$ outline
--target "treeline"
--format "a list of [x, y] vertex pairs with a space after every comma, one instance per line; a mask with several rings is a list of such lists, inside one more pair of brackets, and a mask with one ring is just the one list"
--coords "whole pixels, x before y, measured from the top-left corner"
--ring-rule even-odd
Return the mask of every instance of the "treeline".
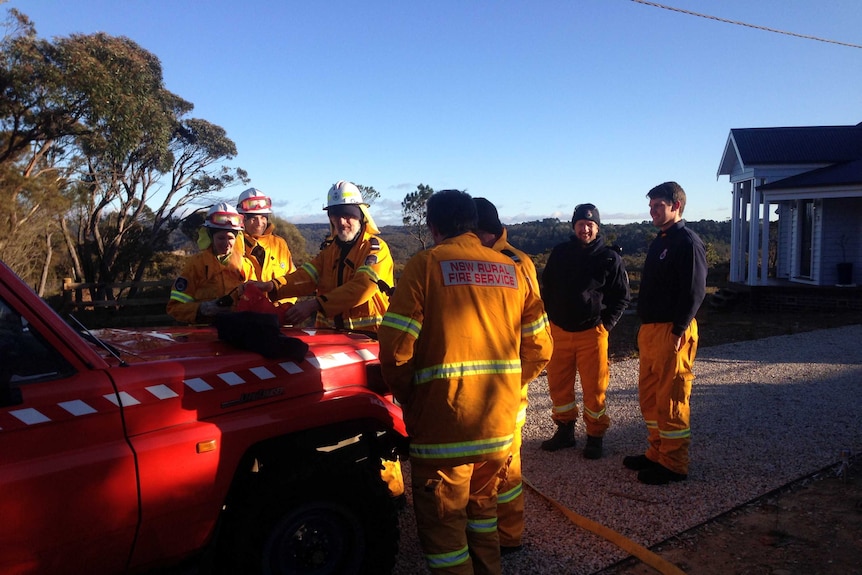
[[[571, 223], [553, 218], [547, 218], [543, 220], [507, 225], [508, 238], [512, 244], [533, 257], [537, 267], [542, 268], [552, 248], [556, 245], [569, 239], [572, 233]], [[608, 243], [620, 246], [627, 265], [638, 267], [642, 262], [649, 244], [656, 235], [656, 228], [649, 222], [623, 224], [603, 224], [600, 229]], [[703, 240], [707, 248], [707, 257], [711, 265], [729, 261], [731, 229], [730, 221], [720, 222], [708, 220], [687, 223]], [[387, 243], [399, 270], [410, 257], [421, 249], [419, 242], [409, 234], [405, 226], [381, 226], [381, 236]], [[296, 224], [296, 228], [305, 239], [308, 252], [313, 255], [329, 231], [329, 224]]]

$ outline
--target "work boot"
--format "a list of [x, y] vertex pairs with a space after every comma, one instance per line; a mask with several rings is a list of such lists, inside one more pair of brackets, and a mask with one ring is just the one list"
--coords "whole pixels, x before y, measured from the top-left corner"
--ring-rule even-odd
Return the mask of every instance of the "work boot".
[[583, 451], [583, 458], [594, 460], [601, 458], [603, 451], [603, 438], [598, 436], [593, 436], [587, 435], [586, 445]]
[[673, 482], [683, 481], [687, 479], [687, 474], [679, 473], [673, 471], [660, 464], [640, 470], [636, 479], [642, 483], [653, 485], [664, 485]]
[[626, 456], [623, 460], [623, 465], [627, 468], [632, 470], [639, 471], [659, 465], [658, 463], [646, 457], [646, 455], [641, 454], [639, 455]]
[[553, 436], [548, 440], [542, 442], [541, 449], [553, 452], [565, 448], [571, 448], [576, 446], [575, 433], [575, 421], [570, 422], [555, 422], [557, 426], [557, 430]]
[[500, 545], [500, 550], [501, 556], [504, 556], [519, 552], [523, 549], [523, 545], [519, 545], [509, 546], [504, 545]]

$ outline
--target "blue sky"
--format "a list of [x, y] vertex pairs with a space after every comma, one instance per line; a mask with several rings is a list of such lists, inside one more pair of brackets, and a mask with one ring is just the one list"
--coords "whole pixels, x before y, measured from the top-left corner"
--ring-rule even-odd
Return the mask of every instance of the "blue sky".
[[[371, 210], [380, 225], [401, 224], [400, 201], [421, 182], [435, 189], [458, 188], [494, 201], [505, 224], [553, 217], [568, 220], [576, 203], [595, 202], [607, 224], [648, 220], [646, 191], [665, 180], [676, 180], [688, 191], [687, 220], [730, 218], [730, 183], [715, 176], [730, 128], [817, 125], [849, 125], [862, 122], [862, 49], [804, 39], [688, 15], [629, 0], [487, 1], [437, 0], [432, 2], [208, 0], [9, 0], [0, 9], [14, 7], [31, 17], [41, 38], [99, 31], [130, 38], [162, 60], [166, 88], [196, 105], [192, 115], [224, 127], [240, 152], [232, 164], [248, 170], [253, 185], [273, 197], [276, 214], [294, 223], [324, 222], [325, 192], [340, 178], [373, 187], [382, 195]], [[862, 44], [862, 2], [857, 0], [663, 0], [664, 5], [735, 21], [853, 44]], [[232, 200], [245, 188], [230, 190]]]

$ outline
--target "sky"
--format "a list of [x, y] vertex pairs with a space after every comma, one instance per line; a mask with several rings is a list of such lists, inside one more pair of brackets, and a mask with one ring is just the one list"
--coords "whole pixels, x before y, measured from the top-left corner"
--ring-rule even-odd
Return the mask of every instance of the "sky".
[[[379, 225], [401, 225], [401, 201], [421, 183], [436, 189], [458, 188], [495, 202], [504, 224], [555, 218], [568, 222], [577, 203], [596, 203], [604, 224], [649, 221], [647, 191], [663, 181], [676, 180], [687, 192], [686, 220], [729, 220], [732, 184], [716, 174], [731, 128], [856, 124], [862, 121], [862, 49], [763, 30], [755, 26], [862, 46], [862, 1], [853, 0], [663, 0], [672, 10], [635, 0], [429, 1], [163, 0], [7, 0], [0, 10], [14, 7], [31, 18], [41, 38], [100, 32], [128, 37], [161, 59], [165, 88], [195, 105], [190, 115], [224, 127], [239, 153], [229, 164], [248, 170], [252, 185], [273, 198], [275, 214], [295, 224], [324, 222], [327, 189], [339, 179], [374, 187], [381, 195], [370, 208]], [[233, 202], [246, 185], [225, 192]], [[713, 16], [705, 19], [679, 10]]]

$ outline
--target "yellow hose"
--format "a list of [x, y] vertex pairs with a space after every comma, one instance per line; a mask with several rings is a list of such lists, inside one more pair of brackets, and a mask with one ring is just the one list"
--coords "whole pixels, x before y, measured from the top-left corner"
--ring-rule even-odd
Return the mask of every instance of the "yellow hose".
[[522, 482], [541, 497], [558, 509], [573, 523], [606, 539], [664, 575], [685, 575], [685, 573], [677, 567], [651, 551], [607, 527], [573, 512], [557, 501], [540, 491], [523, 476]]

